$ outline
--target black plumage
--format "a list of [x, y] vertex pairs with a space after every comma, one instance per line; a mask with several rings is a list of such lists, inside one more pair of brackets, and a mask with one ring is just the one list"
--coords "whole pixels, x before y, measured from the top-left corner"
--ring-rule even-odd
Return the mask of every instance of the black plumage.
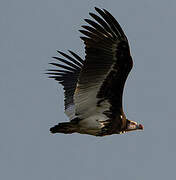
[[60, 51], [56, 51], [60, 54], [67, 59], [67, 60], [57, 57], [53, 57], [53, 58], [64, 64], [52, 63], [49, 64], [53, 65], [61, 68], [63, 69], [49, 69], [47, 74], [51, 75], [49, 77], [49, 78], [53, 78], [57, 81], [64, 86], [65, 100], [65, 110], [71, 104], [73, 104], [73, 97], [76, 86], [77, 80], [81, 69], [84, 61], [77, 55], [74, 52], [70, 51], [69, 50], [70, 54], [74, 57], [72, 57]]

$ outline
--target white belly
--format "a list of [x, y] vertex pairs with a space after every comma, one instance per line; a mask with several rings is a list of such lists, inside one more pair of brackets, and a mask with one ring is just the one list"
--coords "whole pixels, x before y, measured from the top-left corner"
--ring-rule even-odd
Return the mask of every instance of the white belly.
[[82, 120], [82, 121], [79, 122], [80, 129], [85, 130], [92, 130], [97, 131], [102, 130], [100, 129], [104, 127], [104, 126], [102, 122], [102, 121], [106, 121], [107, 119], [107, 117], [105, 115], [101, 114], [96, 114], [94, 115], [93, 115], [87, 118]]

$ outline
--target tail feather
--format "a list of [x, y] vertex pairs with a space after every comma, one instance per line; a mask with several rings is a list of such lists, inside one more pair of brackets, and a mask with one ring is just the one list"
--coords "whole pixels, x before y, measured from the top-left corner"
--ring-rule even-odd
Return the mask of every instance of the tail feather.
[[77, 128], [77, 125], [73, 123], [69, 122], [62, 122], [64, 123], [59, 123], [59, 124], [51, 128], [50, 127], [50, 132], [54, 134], [55, 133], [59, 133], [70, 134], [76, 132]]

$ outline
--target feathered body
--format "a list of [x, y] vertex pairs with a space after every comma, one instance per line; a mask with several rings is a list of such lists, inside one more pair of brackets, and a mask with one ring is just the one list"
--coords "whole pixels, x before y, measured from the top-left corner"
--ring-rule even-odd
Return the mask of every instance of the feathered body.
[[90, 13], [90, 15], [95, 20], [85, 19], [85, 21], [90, 25], [82, 26], [85, 29], [79, 31], [86, 36], [80, 37], [84, 42], [86, 55], [84, 60], [70, 50], [72, 57], [62, 52], [58, 51], [65, 59], [58, 57], [53, 57], [61, 63], [49, 63], [58, 67], [60, 69], [49, 70], [50, 78], [53, 78], [64, 86], [65, 96], [65, 112], [71, 121], [69, 122], [60, 123], [50, 129], [52, 133], [63, 133], [68, 134], [76, 132], [83, 134], [88, 134], [96, 136], [101, 136], [124, 133], [125, 132], [139, 129], [143, 129], [143, 126], [127, 119], [123, 111], [122, 102], [123, 91], [126, 79], [133, 66], [133, 63], [127, 38], [119, 24], [115, 19], [108, 11], [95, 8], [95, 10], [99, 13], [101, 17], [97, 16], [96, 14]]

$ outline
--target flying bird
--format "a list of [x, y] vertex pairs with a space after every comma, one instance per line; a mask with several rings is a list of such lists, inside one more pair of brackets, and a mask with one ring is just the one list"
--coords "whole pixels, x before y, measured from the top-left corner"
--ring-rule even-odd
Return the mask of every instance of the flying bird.
[[69, 55], [60, 51], [57, 52], [63, 57], [53, 57], [57, 62], [50, 63], [58, 68], [48, 70], [49, 78], [53, 78], [60, 83], [64, 88], [65, 100], [65, 112], [71, 121], [60, 123], [50, 129], [51, 133], [61, 133], [70, 134], [74, 133], [87, 134], [97, 136], [103, 136], [115, 134], [120, 134], [131, 131], [138, 130], [143, 130], [143, 125], [137, 123], [126, 118], [123, 110], [122, 101], [123, 91], [126, 79], [133, 66], [133, 63], [127, 38], [118, 22], [116, 20], [107, 10], [94, 7], [97, 13], [89, 13], [92, 19], [85, 19], [88, 25], [83, 25], [80, 31], [83, 35], [81, 38], [85, 45], [85, 58], [84, 60], [72, 51], [69, 51], [70, 55]]

